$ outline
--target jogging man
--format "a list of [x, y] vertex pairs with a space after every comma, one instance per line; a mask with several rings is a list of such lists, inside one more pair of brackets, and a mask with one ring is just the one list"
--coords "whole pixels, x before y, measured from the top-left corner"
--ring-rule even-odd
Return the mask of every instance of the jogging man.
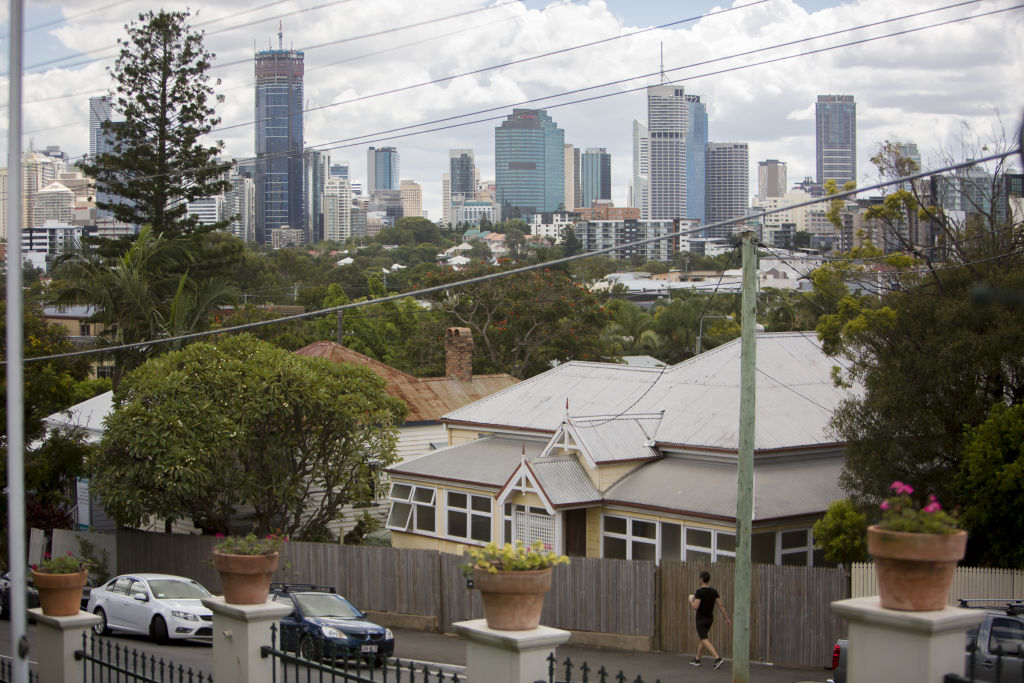
[[727, 624], [731, 627], [731, 620], [717, 591], [709, 585], [711, 575], [705, 571], [700, 574], [701, 587], [695, 593], [689, 596], [689, 601], [695, 612], [695, 620], [699, 643], [695, 656], [690, 661], [691, 666], [700, 666], [702, 649], [706, 649], [714, 658], [714, 668], [718, 669], [724, 662], [709, 639], [709, 632], [713, 622], [715, 604], [719, 608]]

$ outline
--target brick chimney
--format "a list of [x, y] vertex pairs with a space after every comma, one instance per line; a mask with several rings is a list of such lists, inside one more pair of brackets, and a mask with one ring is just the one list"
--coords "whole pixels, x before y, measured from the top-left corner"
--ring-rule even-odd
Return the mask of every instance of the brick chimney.
[[467, 382], [472, 380], [472, 365], [474, 344], [470, 328], [460, 327], [450, 327], [446, 332], [445, 342], [446, 360], [446, 376], [460, 381]]

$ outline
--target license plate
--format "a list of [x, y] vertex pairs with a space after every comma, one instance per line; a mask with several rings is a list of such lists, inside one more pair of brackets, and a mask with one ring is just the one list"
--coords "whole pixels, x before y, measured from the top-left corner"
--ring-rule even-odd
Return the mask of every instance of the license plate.
[[361, 646], [361, 653], [376, 653], [378, 648], [376, 644], [365, 644]]

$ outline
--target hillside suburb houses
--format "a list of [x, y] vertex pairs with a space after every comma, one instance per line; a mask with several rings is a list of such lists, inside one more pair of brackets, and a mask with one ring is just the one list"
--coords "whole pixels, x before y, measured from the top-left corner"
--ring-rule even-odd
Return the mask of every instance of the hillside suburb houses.
[[[614, 558], [729, 561], [734, 556], [740, 388], [740, 339], [663, 369], [602, 363], [570, 362], [446, 414], [447, 447], [389, 467], [391, 511], [387, 523], [395, 547], [435, 549], [456, 554], [488, 542], [540, 541], [569, 556]], [[832, 501], [843, 497], [838, 481], [843, 461], [843, 445], [829, 432], [828, 423], [836, 406], [853, 391], [835, 386], [831, 372], [840, 360], [825, 355], [814, 333], [760, 333], [757, 338], [756, 414], [752, 554], [753, 562], [809, 566], [821, 562], [810, 529]]]

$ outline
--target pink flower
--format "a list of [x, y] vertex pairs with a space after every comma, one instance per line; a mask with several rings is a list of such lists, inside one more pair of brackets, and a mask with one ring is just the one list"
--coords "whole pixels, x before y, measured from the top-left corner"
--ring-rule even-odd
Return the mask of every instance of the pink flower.
[[928, 498], [930, 502], [937, 502], [937, 499], [935, 495], [934, 494], [930, 494]]
[[215, 534], [215, 538], [221, 539], [225, 538], [225, 534], [219, 532]]
[[73, 557], [73, 552], [69, 550], [70, 551], [67, 551], [66, 555], [70, 557]]
[[890, 487], [897, 495], [908, 495], [913, 493], [914, 489], [908, 485], [905, 484], [899, 481], [894, 481]]
[[887, 500], [882, 502], [879, 506], [881, 510], [887, 510], [891, 507], [890, 506], [889, 502]]
[[936, 501], [933, 501], [923, 508], [923, 512], [931, 514], [939, 511], [942, 509], [940, 504]]

